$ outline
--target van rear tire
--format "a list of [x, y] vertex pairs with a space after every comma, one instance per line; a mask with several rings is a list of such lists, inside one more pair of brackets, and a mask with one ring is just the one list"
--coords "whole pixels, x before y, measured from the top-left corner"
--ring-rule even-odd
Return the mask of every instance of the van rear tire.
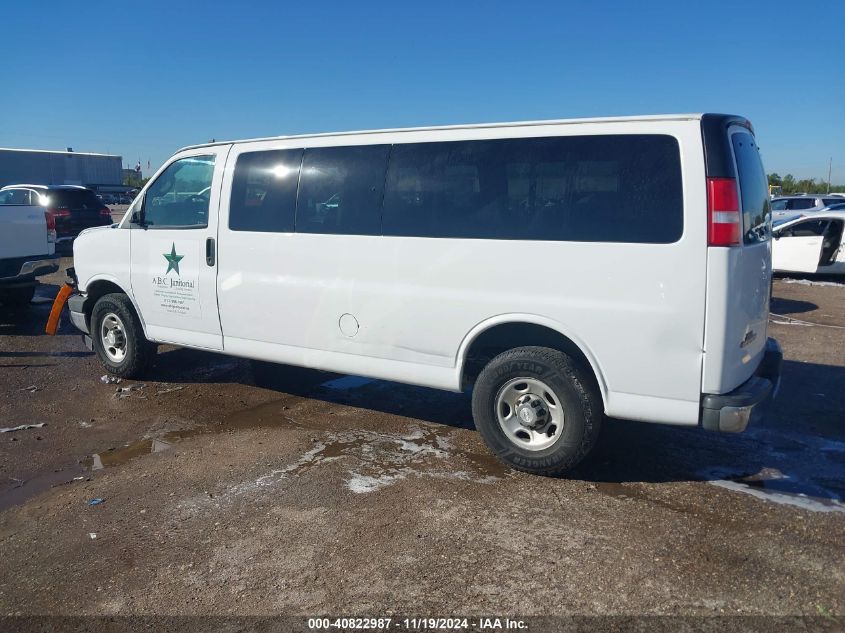
[[590, 372], [569, 355], [554, 349], [542, 347], [520, 347], [501, 353], [490, 361], [478, 376], [472, 393], [472, 409], [476, 426], [491, 451], [499, 459], [513, 468], [530, 473], [551, 476], [563, 474], [583, 461], [595, 446], [604, 418], [601, 398]]
[[140, 378], [155, 358], [157, 346], [145, 338], [141, 323], [128, 296], [118, 293], [111, 293], [103, 296], [97, 301], [92, 311], [89, 330], [95, 352], [108, 372], [118, 377], [132, 379]]

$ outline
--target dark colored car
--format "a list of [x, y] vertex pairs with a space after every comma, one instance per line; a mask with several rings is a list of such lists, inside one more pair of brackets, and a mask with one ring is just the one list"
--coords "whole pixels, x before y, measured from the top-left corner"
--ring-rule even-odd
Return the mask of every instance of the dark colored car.
[[63, 185], [27, 187], [36, 190], [45, 200], [45, 212], [49, 213], [55, 220], [57, 238], [56, 243], [57, 250], [67, 252], [71, 250], [73, 241], [80, 232], [87, 228], [112, 224], [113, 222], [110, 209], [98, 197], [95, 192], [81, 186]]

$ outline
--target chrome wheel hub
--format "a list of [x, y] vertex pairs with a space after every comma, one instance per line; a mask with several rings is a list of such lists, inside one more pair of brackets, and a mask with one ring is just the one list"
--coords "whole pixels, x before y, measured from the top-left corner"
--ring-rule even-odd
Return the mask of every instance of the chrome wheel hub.
[[516, 378], [508, 382], [499, 390], [496, 400], [496, 412], [499, 423], [506, 436], [516, 445], [527, 450], [537, 451], [549, 448], [561, 437], [564, 423], [564, 413], [558, 397], [547, 384], [537, 378]]
[[113, 313], [109, 313], [102, 319], [100, 330], [100, 336], [103, 348], [106, 355], [112, 362], [118, 363], [122, 362], [126, 355], [127, 347], [127, 342], [124, 325], [119, 316]]

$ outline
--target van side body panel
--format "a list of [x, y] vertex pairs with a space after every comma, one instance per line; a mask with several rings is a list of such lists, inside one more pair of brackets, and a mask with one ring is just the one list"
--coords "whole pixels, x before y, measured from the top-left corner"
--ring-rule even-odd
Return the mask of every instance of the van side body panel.
[[[234, 144], [225, 170], [219, 220], [218, 297], [225, 352], [233, 354], [449, 389], [459, 390], [467, 339], [484, 324], [532, 317], [574, 340], [591, 362], [602, 387], [606, 413], [618, 417], [691, 425], [698, 424], [701, 393], [707, 263], [706, 187], [700, 120], [603, 122], [527, 127], [470, 128], [286, 139]], [[600, 134], [657, 134], [674, 136], [680, 146], [685, 227], [678, 242], [662, 244], [462, 239], [231, 231], [228, 227], [229, 203], [235, 161], [241, 152], [309, 147]], [[359, 327], [352, 337], [340, 329], [342, 315], [352, 315]]]

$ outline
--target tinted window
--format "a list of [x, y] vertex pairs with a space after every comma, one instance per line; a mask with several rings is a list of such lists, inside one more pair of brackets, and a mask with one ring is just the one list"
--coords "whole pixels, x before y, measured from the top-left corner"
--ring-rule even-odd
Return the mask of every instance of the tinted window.
[[787, 208], [791, 210], [804, 210], [813, 208], [816, 206], [815, 199], [811, 198], [797, 198], [788, 200], [787, 204]]
[[771, 209], [777, 211], [786, 210], [788, 201], [785, 199], [780, 199], [771, 201]]
[[184, 158], [173, 162], [157, 178], [147, 190], [143, 202], [144, 220], [146, 224], [154, 228], [171, 226], [184, 227], [207, 227], [209, 203], [214, 166], [214, 155]]
[[394, 145], [389, 164], [383, 214], [384, 235], [510, 239], [672, 243], [681, 237], [683, 221], [681, 174], [678, 145], [673, 137], [656, 135], [610, 135], [600, 136], [472, 141]]
[[296, 231], [307, 233], [330, 233], [380, 235], [380, 218], [385, 174], [390, 145], [375, 146], [315, 148], [305, 150], [296, 211]]
[[767, 240], [770, 235], [770, 200], [768, 190], [768, 182], [754, 137], [750, 133], [732, 133], [731, 138], [738, 171], [743, 221], [744, 241], [750, 243]]
[[829, 198], [823, 200], [823, 205], [828, 206], [843, 202], [841, 198]]
[[13, 205], [30, 205], [30, 193], [28, 190], [20, 189], [11, 189], [0, 192], [0, 205], [8, 206]]
[[783, 230], [781, 233], [783, 236], [802, 237], [806, 237], [819, 236], [823, 235], [827, 224], [827, 220], [810, 220], [802, 222], [796, 224]]
[[49, 206], [57, 208], [66, 208], [74, 210], [81, 210], [98, 211], [104, 206], [102, 202], [93, 191], [85, 189], [51, 189], [45, 192], [45, 194], [49, 201]]
[[229, 229], [239, 231], [274, 232], [292, 232], [294, 228], [297, 188], [299, 180], [303, 149], [291, 149], [247, 153], [241, 154], [237, 160], [233, 181], [229, 215]]

